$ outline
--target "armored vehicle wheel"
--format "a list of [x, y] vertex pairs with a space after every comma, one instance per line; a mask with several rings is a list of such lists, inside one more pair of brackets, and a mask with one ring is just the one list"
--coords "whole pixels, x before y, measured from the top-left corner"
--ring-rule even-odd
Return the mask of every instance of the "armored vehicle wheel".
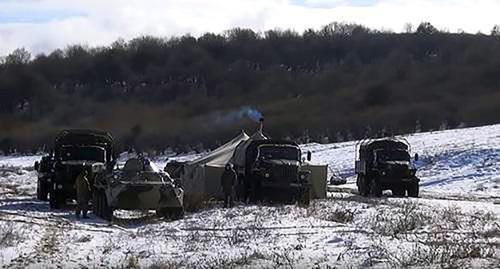
[[403, 187], [400, 186], [392, 188], [392, 192], [393, 196], [398, 197], [404, 197], [406, 192], [406, 189]]
[[363, 196], [367, 196], [369, 194], [369, 190], [368, 185], [364, 176], [360, 175], [358, 175], [357, 180], [358, 193]]
[[48, 199], [48, 189], [46, 185], [44, 184], [39, 180], [38, 179], [37, 188], [37, 199], [41, 201], [47, 201]]
[[370, 180], [369, 189], [369, 194], [374, 197], [381, 197], [382, 195], [382, 189], [380, 185], [375, 178]]
[[409, 198], [410, 197], [418, 197], [419, 195], [419, 186], [418, 182], [412, 182], [407, 185], [407, 190]]
[[156, 210], [156, 214], [160, 217], [162, 217], [173, 220], [177, 220], [183, 218], [184, 214], [184, 209], [182, 208], [161, 208]]

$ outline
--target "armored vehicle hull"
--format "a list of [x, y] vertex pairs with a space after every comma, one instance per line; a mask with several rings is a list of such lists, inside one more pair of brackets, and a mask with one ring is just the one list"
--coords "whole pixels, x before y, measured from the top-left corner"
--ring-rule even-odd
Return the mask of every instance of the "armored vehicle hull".
[[183, 217], [183, 198], [184, 194], [183, 189], [176, 185], [167, 173], [162, 172], [147, 160], [142, 158], [138, 159], [133, 158], [127, 161], [123, 170], [116, 170], [110, 173], [97, 178], [94, 185], [95, 189], [93, 197], [94, 209], [95, 214], [107, 220], [111, 220], [113, 216], [113, 211], [117, 209], [130, 210], [156, 210], [159, 216], [175, 219]]

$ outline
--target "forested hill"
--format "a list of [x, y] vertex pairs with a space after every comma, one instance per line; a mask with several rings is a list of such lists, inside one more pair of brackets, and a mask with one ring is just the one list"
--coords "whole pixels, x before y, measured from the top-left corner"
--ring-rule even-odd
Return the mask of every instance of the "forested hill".
[[9, 151], [15, 149], [26, 152], [50, 143], [55, 133], [62, 128], [94, 128], [112, 131], [123, 147], [131, 145], [144, 149], [163, 149], [168, 146], [195, 145], [201, 143], [206, 147], [211, 147], [238, 133], [242, 126], [250, 131], [256, 127], [251, 118], [260, 112], [266, 119], [266, 132], [276, 138], [286, 137], [303, 141], [307, 139], [333, 141], [385, 133], [402, 133], [463, 125], [480, 125], [500, 122], [500, 31], [493, 31], [491, 35], [446, 33], [438, 31], [428, 23], [421, 24], [415, 32], [398, 34], [374, 31], [358, 25], [334, 23], [317, 30], [310, 30], [300, 33], [278, 30], [259, 33], [246, 29], [234, 29], [221, 34], [208, 34], [195, 38], [188, 35], [176, 38], [141, 37], [128, 41], [119, 40], [107, 47], [90, 48], [77, 45], [45, 55], [31, 56], [25, 49], [19, 49], [1, 60], [0, 72], [0, 150]]

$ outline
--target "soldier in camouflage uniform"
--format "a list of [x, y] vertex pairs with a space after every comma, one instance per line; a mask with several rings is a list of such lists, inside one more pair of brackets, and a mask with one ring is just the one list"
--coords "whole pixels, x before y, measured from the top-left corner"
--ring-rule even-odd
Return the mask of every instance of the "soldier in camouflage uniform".
[[90, 198], [91, 189], [90, 188], [90, 184], [87, 177], [88, 173], [85, 169], [77, 176], [75, 183], [76, 190], [77, 196], [77, 204], [75, 213], [78, 218], [79, 218], [81, 213], [83, 216], [83, 218], [87, 218], [88, 205]]
[[235, 171], [232, 166], [229, 162], [226, 166], [224, 171], [221, 177], [221, 185], [223, 190], [224, 196], [224, 207], [231, 207], [233, 206], [234, 190], [237, 180], [237, 175]]

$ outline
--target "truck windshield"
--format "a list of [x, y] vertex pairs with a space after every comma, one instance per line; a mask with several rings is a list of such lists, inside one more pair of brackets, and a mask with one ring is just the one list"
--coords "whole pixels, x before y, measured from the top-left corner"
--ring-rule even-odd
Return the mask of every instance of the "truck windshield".
[[376, 153], [377, 155], [377, 160], [382, 161], [380, 162], [391, 161], [410, 161], [410, 157], [408, 152], [403, 150], [381, 150]]
[[275, 159], [296, 160], [300, 160], [300, 152], [298, 148], [291, 146], [263, 146], [259, 147], [259, 158], [266, 159]]
[[105, 156], [106, 154], [104, 149], [100, 147], [94, 146], [64, 146], [61, 150], [61, 159], [64, 161], [78, 160], [102, 162], [105, 162]]

